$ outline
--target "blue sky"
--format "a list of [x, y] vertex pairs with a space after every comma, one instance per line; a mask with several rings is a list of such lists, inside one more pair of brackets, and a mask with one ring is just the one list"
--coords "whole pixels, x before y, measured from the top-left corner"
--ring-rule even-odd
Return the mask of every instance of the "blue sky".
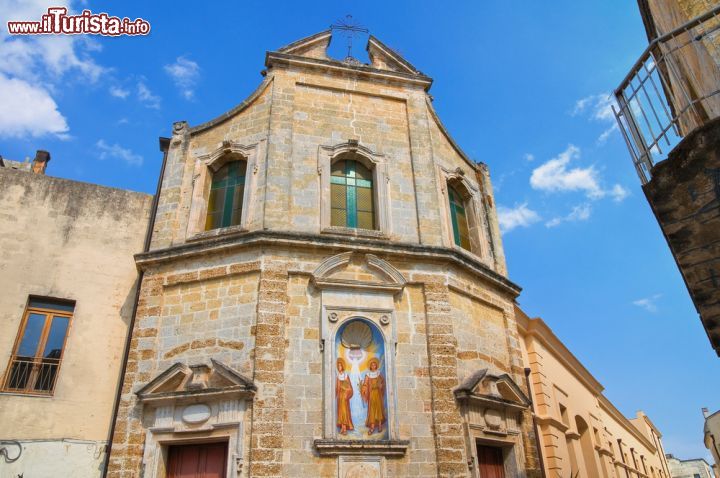
[[[19, 160], [43, 148], [52, 152], [51, 175], [153, 193], [161, 160], [157, 137], [170, 135], [172, 121], [187, 120], [192, 126], [217, 116], [243, 100], [260, 83], [265, 52], [324, 29], [348, 12], [434, 80], [435, 106], [449, 131], [472, 158], [489, 164], [501, 213], [510, 278], [525, 288], [519, 302], [530, 316], [541, 316], [605, 387], [607, 395], [626, 416], [642, 408], [663, 432], [666, 450], [682, 457], [710, 457], [702, 444], [702, 407], [720, 409], [720, 361], [712, 351], [662, 235], [643, 196], [624, 144], [608, 115], [607, 95], [621, 80], [648, 42], [634, 1], [551, 2], [490, 0], [482, 2], [271, 2], [211, 2], [202, 7], [191, 2], [71, 2], [68, 7], [149, 20], [153, 29], [148, 37], [102, 38], [98, 37], [8, 38], [4, 30], [7, 19], [37, 20], [48, 4], [41, 0], [0, 0], [0, 155]], [[334, 41], [331, 52], [342, 56], [342, 42]]]

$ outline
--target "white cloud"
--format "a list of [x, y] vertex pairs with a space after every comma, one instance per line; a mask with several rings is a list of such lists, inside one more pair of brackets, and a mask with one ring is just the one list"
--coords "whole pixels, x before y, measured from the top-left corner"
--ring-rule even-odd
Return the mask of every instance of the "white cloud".
[[109, 89], [109, 93], [113, 96], [121, 99], [125, 99], [129, 96], [130, 92], [130, 91], [121, 87], [113, 86], [112, 85]]
[[621, 202], [631, 193], [627, 189], [622, 186], [616, 183], [608, 193], [612, 198], [616, 202]]
[[182, 56], [176, 58], [175, 63], [164, 66], [164, 70], [173, 80], [183, 96], [188, 100], [194, 98], [194, 88], [200, 76], [200, 68], [197, 63]]
[[602, 94], [591, 95], [576, 101], [574, 108], [571, 115], [575, 116], [587, 113], [593, 119], [601, 121], [616, 121], [611, 107], [616, 104], [610, 93], [600, 93]]
[[649, 312], [653, 313], [657, 312], [658, 308], [656, 304], [657, 300], [661, 297], [661, 294], [652, 295], [654, 296], [639, 299], [632, 302], [633, 305], [643, 308]]
[[146, 85], [143, 81], [139, 81], [137, 85], [137, 91], [138, 99], [148, 107], [155, 109], [160, 109], [160, 97], [152, 93], [150, 89]]
[[112, 158], [121, 160], [131, 166], [141, 166], [143, 163], [143, 157], [133, 152], [129, 149], [123, 147], [116, 143], [111, 145], [107, 143], [102, 138], [95, 144], [100, 151], [99, 159], [104, 160]]
[[535, 156], [534, 155], [530, 153], [525, 153], [523, 157], [526, 161], [531, 162], [535, 160]]
[[[50, 6], [57, 5], [53, 0], [0, 0], [0, 17], [3, 23], [0, 27], [0, 80], [3, 84], [0, 90], [0, 135], [8, 137], [35, 137], [51, 134], [68, 139], [68, 122], [59, 110], [53, 95], [69, 78], [85, 82], [95, 82], [108, 70], [96, 63], [91, 54], [101, 49], [100, 43], [86, 36], [57, 35], [15, 36], [9, 34], [4, 26], [6, 21], [38, 21]], [[66, 5], [70, 11], [77, 12], [70, 0]]]
[[611, 93], [602, 93], [587, 96], [581, 99], [576, 101], [571, 116], [586, 116], [595, 121], [607, 123], [612, 123], [600, 135], [596, 142], [601, 145], [605, 143], [610, 136], [618, 129], [615, 116], [611, 107], [617, 105]]
[[588, 197], [596, 199], [603, 196], [603, 192], [599, 185], [597, 172], [593, 167], [568, 169], [569, 163], [580, 157], [580, 148], [570, 144], [565, 151], [533, 170], [530, 180], [530, 184], [534, 189], [549, 192], [572, 191], [584, 191]]
[[46, 90], [18, 78], [9, 78], [4, 75], [0, 74], [0, 137], [20, 138], [28, 136], [37, 137], [49, 134], [62, 138], [67, 138], [67, 133], [69, 129], [66, 118], [59, 111], [56, 103]]
[[[81, 76], [83, 80], [94, 82], [107, 70], [96, 63], [90, 54], [101, 49], [100, 43], [83, 35], [63, 35], [13, 36], [8, 34], [5, 28], [0, 28], [0, 72], [27, 80], [39, 81], [44, 80], [58, 81], [68, 72]], [[53, 1], [39, 0], [0, 0], [0, 16], [3, 22], [17, 20], [38, 21], [48, 7], [57, 4]], [[74, 11], [70, 1], [67, 9]]]
[[581, 154], [580, 148], [570, 144], [565, 151], [534, 169], [530, 178], [530, 184], [533, 189], [549, 192], [583, 192], [590, 199], [597, 200], [609, 195], [617, 202], [623, 201], [629, 192], [619, 184], [615, 184], [609, 191], [602, 188], [600, 174], [593, 166], [569, 168], [571, 162], [580, 158]]
[[545, 226], [549, 228], [555, 227], [565, 222], [570, 222], [585, 221], [589, 219], [591, 215], [592, 210], [590, 204], [585, 203], [580, 205], [575, 206], [570, 213], [565, 216], [556, 217], [546, 222]]
[[610, 136], [611, 134], [617, 130], [618, 130], [618, 126], [617, 123], [613, 123], [612, 125], [602, 132], [600, 136], [598, 137], [597, 142], [600, 145], [604, 144]]
[[508, 232], [518, 227], [527, 227], [541, 220], [540, 216], [534, 211], [527, 207], [527, 202], [513, 208], [509, 208], [502, 206], [498, 206], [498, 219], [500, 227], [503, 233]]

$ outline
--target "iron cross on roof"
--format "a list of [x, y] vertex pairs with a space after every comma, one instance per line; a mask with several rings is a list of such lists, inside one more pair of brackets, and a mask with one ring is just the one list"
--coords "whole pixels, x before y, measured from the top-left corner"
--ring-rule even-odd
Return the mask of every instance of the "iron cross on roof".
[[348, 42], [347, 47], [348, 49], [347, 56], [344, 61], [350, 63], [356, 63], [359, 61], [352, 56], [352, 45], [355, 35], [362, 33], [369, 33], [369, 30], [358, 23], [353, 19], [352, 15], [347, 15], [344, 19], [340, 19], [330, 26], [331, 31], [340, 31], [345, 34]]

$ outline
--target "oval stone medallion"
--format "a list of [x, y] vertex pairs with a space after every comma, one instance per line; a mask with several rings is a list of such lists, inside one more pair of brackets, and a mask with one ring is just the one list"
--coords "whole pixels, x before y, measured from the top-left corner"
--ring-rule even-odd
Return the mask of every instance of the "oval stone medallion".
[[205, 421], [209, 418], [211, 414], [210, 407], [205, 404], [193, 404], [193, 405], [186, 406], [182, 413], [182, 420], [187, 423], [193, 423], [191, 424], [201, 423]]

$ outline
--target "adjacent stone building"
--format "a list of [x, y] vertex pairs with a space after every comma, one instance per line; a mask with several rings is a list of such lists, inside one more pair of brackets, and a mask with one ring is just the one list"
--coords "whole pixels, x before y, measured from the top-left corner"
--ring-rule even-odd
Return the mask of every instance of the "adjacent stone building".
[[371, 64], [330, 59], [325, 53], [332, 34], [328, 30], [267, 54], [263, 82], [247, 100], [218, 118], [197, 126], [176, 122], [169, 147], [149, 251], [135, 257], [144, 275], [109, 463], [108, 477], [174, 476], [189, 469], [212, 476], [268, 476], [354, 477], [487, 476], [488, 470], [511, 476], [540, 476], [513, 303], [521, 289], [508, 279], [487, 167], [466, 157], [441, 124], [428, 93], [432, 80], [372, 35], [367, 46]]
[[50, 154], [40, 150], [33, 161], [18, 162], [0, 158], [0, 320], [3, 332], [0, 336], [0, 446], [0, 477], [45, 477], [49, 476], [98, 477], [105, 461], [114, 400], [120, 374], [124, 344], [132, 314], [137, 274], [132, 255], [142, 249], [153, 196], [45, 176]]
[[720, 6], [716, 0], [637, 0], [650, 44], [615, 91], [615, 96], [619, 108], [616, 112], [618, 122], [643, 186], [643, 190], [674, 256], [713, 349], [720, 355], [720, 194], [720, 92], [720, 37], [716, 34], [720, 19]]
[[669, 465], [671, 474], [671, 478], [716, 478], [716, 477], [708, 463], [703, 458], [695, 459], [681, 460], [670, 454], [667, 457], [667, 461]]
[[716, 478], [720, 478], [720, 410], [710, 414], [707, 408], [702, 409], [705, 420], [703, 434], [705, 447], [709, 450], [714, 461], [713, 469], [715, 470]]
[[627, 419], [603, 394], [603, 387], [555, 335], [541, 318], [529, 318], [521, 309], [515, 309], [525, 363], [527, 364], [536, 424], [546, 477], [649, 478], [667, 478], [671, 476], [661, 440], [661, 433], [643, 412], [638, 412], [635, 418]]

